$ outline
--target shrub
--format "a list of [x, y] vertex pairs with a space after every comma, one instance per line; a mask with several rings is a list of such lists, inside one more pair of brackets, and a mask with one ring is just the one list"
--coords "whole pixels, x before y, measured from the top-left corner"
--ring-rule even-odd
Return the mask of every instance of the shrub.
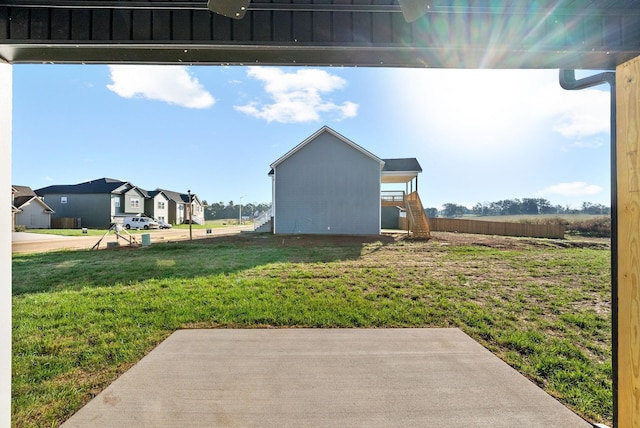
[[569, 223], [566, 227], [566, 233], [576, 235], [598, 237], [611, 237], [611, 218], [608, 216], [602, 216], [586, 220]]
[[25, 232], [26, 230], [26, 226], [24, 225], [17, 225], [14, 227], [14, 231], [17, 232]]

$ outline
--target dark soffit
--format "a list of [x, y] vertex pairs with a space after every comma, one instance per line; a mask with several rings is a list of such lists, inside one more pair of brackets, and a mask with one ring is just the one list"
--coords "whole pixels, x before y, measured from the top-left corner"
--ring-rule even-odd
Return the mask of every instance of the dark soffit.
[[0, 59], [10, 63], [143, 63], [176, 64], [374, 66], [452, 68], [566, 68], [609, 69], [640, 55], [640, 0], [543, 0], [526, 2], [521, 0], [430, 0], [431, 7], [425, 16], [412, 23], [405, 22], [396, 0], [253, 0], [243, 20], [235, 20], [217, 15], [207, 10], [205, 1], [149, 0], [0, 0]]

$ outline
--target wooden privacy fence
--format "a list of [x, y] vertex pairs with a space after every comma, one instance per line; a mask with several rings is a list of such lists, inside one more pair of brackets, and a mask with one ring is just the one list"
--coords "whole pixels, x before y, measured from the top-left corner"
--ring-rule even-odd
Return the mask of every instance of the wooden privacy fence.
[[51, 218], [51, 229], [77, 229], [81, 227], [81, 218]]
[[544, 238], [564, 238], [564, 226], [560, 225], [531, 224], [508, 222], [500, 222], [442, 218], [428, 218], [431, 231], [450, 232], [493, 235]]

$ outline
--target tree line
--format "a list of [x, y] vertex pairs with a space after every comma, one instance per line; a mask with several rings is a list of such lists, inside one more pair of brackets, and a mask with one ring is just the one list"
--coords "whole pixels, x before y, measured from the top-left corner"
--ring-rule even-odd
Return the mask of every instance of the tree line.
[[[240, 205], [231, 200], [226, 204], [222, 201], [210, 204], [205, 199], [203, 202], [205, 213], [205, 220], [228, 219], [237, 219], [240, 215]], [[270, 203], [247, 203], [242, 205], [242, 217], [253, 218], [270, 209], [271, 205]]]
[[432, 208], [425, 209], [428, 217], [460, 217], [465, 215], [488, 216], [519, 215], [558, 214], [577, 214], [610, 215], [610, 207], [597, 203], [583, 202], [580, 208], [576, 209], [568, 205], [564, 206], [560, 205], [552, 205], [547, 199], [537, 198], [524, 198], [522, 199], [506, 199], [501, 201], [477, 203], [471, 208], [461, 205], [453, 203], [449, 203], [443, 204], [442, 209]]

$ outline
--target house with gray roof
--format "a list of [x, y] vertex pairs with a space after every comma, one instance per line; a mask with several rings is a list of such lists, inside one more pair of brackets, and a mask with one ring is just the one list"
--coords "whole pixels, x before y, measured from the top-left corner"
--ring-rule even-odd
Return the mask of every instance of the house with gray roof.
[[[102, 178], [77, 184], [69, 185], [54, 185], [38, 189], [34, 192], [55, 211], [53, 218], [72, 218], [79, 219], [79, 227], [100, 228], [107, 228], [113, 223], [120, 223], [125, 216], [144, 215], [160, 219], [173, 224], [184, 223], [188, 218], [189, 208], [188, 195], [162, 189], [148, 191], [129, 182], [110, 178]], [[204, 223], [204, 209], [198, 197], [192, 193], [193, 217], [194, 223]]]
[[163, 221], [167, 223], [171, 223], [169, 220], [169, 206], [170, 198], [161, 190], [147, 191], [148, 198], [145, 201], [145, 214], [150, 217]]
[[24, 226], [30, 229], [47, 229], [51, 227], [51, 216], [54, 211], [42, 200], [38, 196], [30, 187], [15, 185], [12, 188], [12, 199], [13, 229], [16, 226]]
[[144, 213], [144, 194], [129, 182], [108, 178], [102, 178], [77, 184], [67, 185], [54, 185], [35, 190], [35, 193], [41, 197], [55, 212], [52, 218], [74, 218], [79, 219], [79, 227], [100, 228], [108, 228], [116, 216], [133, 215]]
[[[272, 179], [272, 218], [270, 228], [275, 234], [329, 234], [376, 235], [381, 233], [382, 217], [382, 207], [387, 206], [397, 207], [406, 212], [410, 230], [417, 237], [429, 237], [429, 227], [418, 194], [418, 175], [422, 170], [416, 158], [382, 159], [330, 128], [324, 126], [271, 164], [269, 175]], [[383, 190], [381, 185], [398, 184], [397, 190]]]
[[180, 193], [164, 189], [155, 189], [161, 192], [168, 198], [168, 213], [167, 211], [168, 218], [167, 222], [173, 224], [178, 224], [187, 223], [189, 220], [190, 210], [193, 223], [198, 224], [204, 224], [204, 207], [198, 196], [192, 193], [191, 196], [191, 205], [189, 202], [189, 194]]

